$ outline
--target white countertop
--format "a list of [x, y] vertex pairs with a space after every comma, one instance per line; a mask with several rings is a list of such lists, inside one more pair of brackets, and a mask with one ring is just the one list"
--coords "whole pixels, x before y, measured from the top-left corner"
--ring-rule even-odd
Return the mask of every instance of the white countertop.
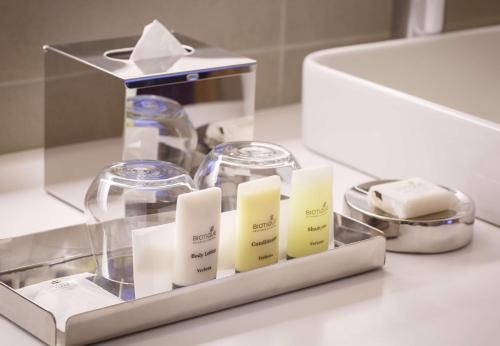
[[[500, 228], [477, 220], [473, 243], [458, 251], [435, 255], [413, 255], [388, 253], [385, 267], [380, 270], [325, 284], [147, 331], [102, 343], [102, 345], [135, 345], [148, 346], [165, 344], [178, 345], [207, 344], [216, 345], [253, 344], [281, 345], [497, 345], [500, 341]], [[0, 182], [8, 173], [11, 183], [0, 187], [0, 237], [61, 227], [82, 222], [82, 215], [64, 204], [45, 194], [40, 186], [41, 176], [21, 177], [26, 184], [24, 190], [16, 190], [21, 186], [9, 172], [17, 172], [15, 168], [41, 173], [41, 150], [0, 157]], [[370, 179], [365, 175], [312, 153], [302, 146], [298, 129], [299, 106], [291, 106], [259, 112], [258, 134], [260, 139], [270, 139], [289, 148], [303, 166], [328, 163], [334, 166], [335, 210], [341, 210], [343, 193], [348, 187]], [[0, 316], [0, 329], [1, 345], [43, 345], [42, 343]], [[31, 164], [25, 164], [29, 157]]]

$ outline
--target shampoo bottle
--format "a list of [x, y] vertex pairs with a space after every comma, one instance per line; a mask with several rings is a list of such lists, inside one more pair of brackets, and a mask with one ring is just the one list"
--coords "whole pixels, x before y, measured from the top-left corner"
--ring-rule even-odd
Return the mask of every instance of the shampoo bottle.
[[331, 221], [333, 217], [332, 198], [332, 167], [320, 167], [318, 168], [308, 168], [293, 171], [291, 183], [291, 194], [287, 248], [287, 257], [292, 258], [299, 257], [327, 250], [330, 242], [330, 237]]
[[221, 210], [221, 189], [216, 187], [179, 195], [177, 202], [175, 233], [175, 246], [173, 283], [175, 287], [179, 287], [186, 286], [216, 278], [217, 270], [217, 264]]
[[236, 272], [242, 272], [278, 262], [279, 248], [279, 241], [280, 193], [281, 179], [277, 175], [268, 177], [239, 184], [237, 194], [237, 225], [236, 244], [235, 267]]

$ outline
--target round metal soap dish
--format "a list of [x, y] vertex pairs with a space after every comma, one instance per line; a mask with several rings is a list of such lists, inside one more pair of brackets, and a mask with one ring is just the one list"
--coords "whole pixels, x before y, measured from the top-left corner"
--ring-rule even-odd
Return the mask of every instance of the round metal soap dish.
[[455, 195], [455, 201], [449, 210], [412, 219], [400, 219], [384, 212], [372, 206], [369, 201], [368, 192], [370, 186], [390, 182], [394, 180], [378, 180], [355, 186], [348, 190], [344, 197], [344, 213], [359, 221], [374, 227], [385, 233], [387, 240], [387, 251], [413, 253], [441, 253], [461, 248], [470, 243], [472, 239], [475, 210], [474, 203], [468, 196], [461, 192], [447, 187], [443, 187]]

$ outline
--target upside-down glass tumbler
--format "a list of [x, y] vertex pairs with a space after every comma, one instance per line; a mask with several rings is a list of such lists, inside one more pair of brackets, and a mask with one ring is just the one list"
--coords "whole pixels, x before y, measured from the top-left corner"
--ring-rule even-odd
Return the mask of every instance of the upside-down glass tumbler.
[[154, 95], [138, 95], [127, 99], [127, 116], [125, 130], [125, 142], [123, 156], [123, 160], [138, 159], [152, 159], [170, 162], [184, 168], [189, 172], [192, 168], [198, 140], [197, 134], [189, 117], [184, 108], [176, 101], [165, 97]]
[[95, 178], [88, 190], [85, 199], [85, 211], [92, 249], [97, 262], [98, 274], [107, 279], [122, 284], [134, 284], [132, 238], [133, 232], [151, 227], [170, 223], [175, 220], [175, 210], [177, 197], [181, 194], [197, 190], [196, 186], [187, 172], [183, 169], [171, 163], [153, 160], [131, 160], [113, 164], [103, 169], [101, 173]]
[[288, 150], [281, 146], [271, 143], [252, 141], [239, 141], [237, 142], [229, 142], [217, 145], [206, 157], [196, 172], [194, 180], [197, 185], [200, 189], [216, 186], [222, 188], [222, 211], [228, 211], [236, 209], [236, 198], [237, 188], [240, 183], [264, 177], [275, 175], [279, 175], [282, 180], [282, 198], [287, 198], [289, 194], [292, 170], [301, 168], [294, 156]]

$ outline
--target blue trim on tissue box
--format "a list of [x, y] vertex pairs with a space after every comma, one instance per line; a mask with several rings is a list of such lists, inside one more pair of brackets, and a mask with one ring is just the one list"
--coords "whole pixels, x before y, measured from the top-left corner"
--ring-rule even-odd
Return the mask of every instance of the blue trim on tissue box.
[[[217, 67], [209, 69], [187, 71], [180, 73], [172, 74], [172, 73], [165, 75], [166, 74], [151, 75], [144, 77], [126, 80], [125, 83], [126, 87], [130, 89], [160, 85], [178, 83], [206, 79], [217, 78], [251, 72], [255, 64], [245, 64], [241, 65], [237, 65], [225, 67], [224, 69]], [[193, 75], [197, 75], [197, 78], [193, 78]]]

